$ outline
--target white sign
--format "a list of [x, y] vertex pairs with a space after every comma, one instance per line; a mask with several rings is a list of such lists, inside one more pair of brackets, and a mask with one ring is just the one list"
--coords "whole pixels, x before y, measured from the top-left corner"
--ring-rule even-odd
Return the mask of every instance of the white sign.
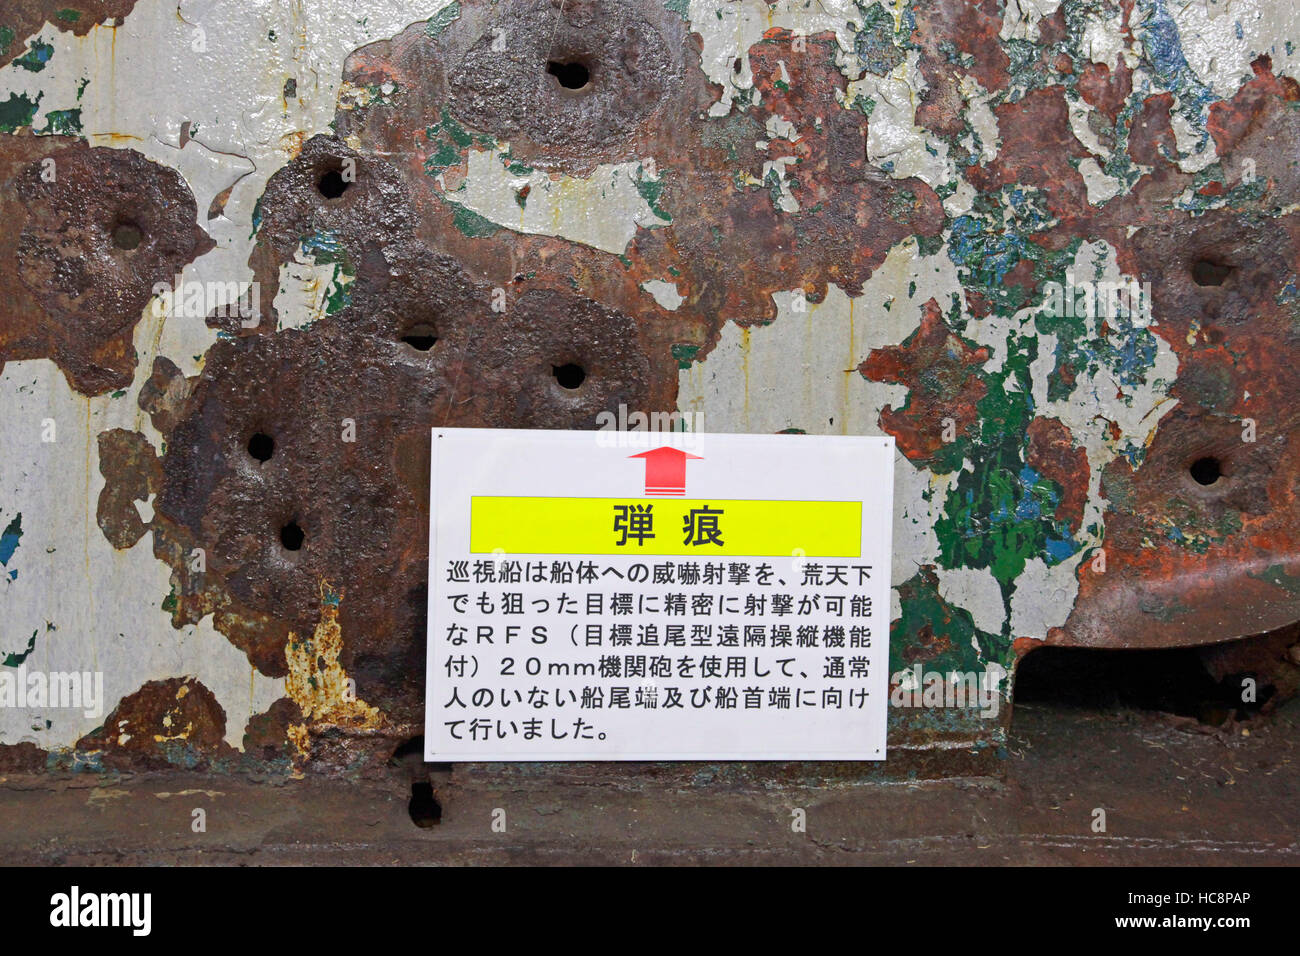
[[433, 432], [425, 758], [431, 761], [635, 760], [877, 760], [885, 759], [894, 442], [892, 438], [434, 428]]

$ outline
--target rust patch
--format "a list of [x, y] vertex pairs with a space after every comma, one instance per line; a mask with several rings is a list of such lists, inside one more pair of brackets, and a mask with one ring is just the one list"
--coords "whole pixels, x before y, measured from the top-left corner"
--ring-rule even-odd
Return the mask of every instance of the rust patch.
[[[582, 172], [599, 163], [639, 158], [637, 133], [650, 123], [669, 124], [683, 83], [686, 24], [659, 3], [631, 3], [606, 0], [567, 0], [563, 4], [518, 0], [494, 4], [464, 3], [458, 19], [437, 37], [438, 55], [425, 62], [431, 73], [415, 94], [422, 97], [445, 85], [448, 95], [443, 102], [463, 124], [510, 142], [513, 155], [526, 164]], [[500, 35], [508, 35], [508, 51], [494, 48]]]
[[178, 172], [151, 162], [132, 150], [94, 148], [62, 138], [19, 135], [0, 139], [0, 215], [8, 225], [0, 237], [0, 279], [8, 289], [0, 308], [0, 366], [11, 360], [51, 358], [75, 389], [89, 396], [129, 385], [136, 367], [131, 334], [157, 282], [171, 283], [182, 266], [215, 247], [211, 238], [197, 226], [195, 200]]
[[224, 710], [206, 687], [191, 676], [148, 682], [134, 693], [124, 698], [106, 718], [103, 727], [81, 739], [76, 746], [81, 751], [101, 751], [105, 765], [164, 766], [181, 762], [202, 768], [219, 758], [233, 756], [234, 752], [224, 740], [226, 718]]
[[273, 703], [264, 713], [252, 715], [246, 726], [243, 744], [245, 757], [270, 763], [290, 759], [297, 754], [297, 748], [292, 746], [290, 738], [290, 728], [302, 724], [303, 716], [297, 704], [287, 698], [281, 698]]
[[98, 435], [100, 467], [107, 480], [98, 500], [97, 517], [99, 526], [114, 548], [124, 550], [134, 546], [147, 531], [148, 526], [141, 517], [135, 502], [146, 501], [159, 485], [161, 471], [153, 448], [145, 437], [138, 433], [114, 428]]
[[990, 357], [987, 347], [974, 347], [949, 330], [936, 300], [931, 298], [925, 305], [918, 329], [900, 346], [875, 349], [859, 367], [859, 371], [866, 379], [909, 386], [906, 404], [898, 410], [887, 404], [880, 413], [880, 427], [896, 438], [900, 452], [913, 461], [935, 464], [940, 450], [975, 426], [979, 419], [977, 404], [987, 393], [987, 387], [978, 370]]

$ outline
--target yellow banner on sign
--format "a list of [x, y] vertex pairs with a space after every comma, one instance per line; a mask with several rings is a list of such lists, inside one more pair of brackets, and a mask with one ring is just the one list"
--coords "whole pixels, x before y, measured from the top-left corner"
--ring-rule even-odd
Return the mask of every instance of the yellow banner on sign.
[[471, 500], [471, 551], [475, 553], [540, 554], [747, 556], [859, 557], [861, 553], [862, 502], [853, 501], [745, 500], [634, 498], [582, 498], [473, 496]]

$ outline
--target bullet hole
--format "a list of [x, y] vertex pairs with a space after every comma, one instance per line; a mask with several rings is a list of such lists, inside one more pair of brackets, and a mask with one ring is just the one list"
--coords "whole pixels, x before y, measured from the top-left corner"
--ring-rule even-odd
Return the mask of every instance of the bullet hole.
[[1192, 267], [1192, 274], [1194, 282], [1199, 286], [1206, 287], [1223, 285], [1227, 278], [1233, 270], [1232, 266], [1217, 263], [1207, 259], [1196, 260]]
[[275, 444], [273, 438], [259, 431], [248, 440], [248, 452], [251, 457], [261, 462], [267, 461], [273, 456]]
[[572, 90], [578, 90], [587, 86], [590, 80], [590, 75], [588, 67], [582, 63], [577, 61], [563, 62], [550, 60], [547, 64], [547, 71], [550, 75], [554, 76], [562, 87]]
[[296, 521], [291, 521], [281, 528], [280, 535], [280, 539], [283, 546], [286, 550], [293, 551], [297, 551], [301, 549], [306, 535]]
[[1203, 457], [1193, 462], [1189, 469], [1189, 473], [1195, 481], [1204, 486], [1214, 485], [1223, 475], [1221, 463], [1216, 457]]
[[352, 184], [344, 179], [339, 170], [330, 170], [323, 174], [318, 181], [317, 188], [321, 195], [328, 199], [335, 199], [340, 197]]
[[140, 228], [133, 223], [125, 222], [117, 224], [112, 231], [112, 242], [116, 248], [127, 251], [134, 250], [139, 246], [143, 238]]
[[415, 350], [423, 352], [430, 350], [438, 341], [436, 331], [432, 326], [421, 325], [410, 328], [400, 339]]
[[418, 827], [425, 829], [431, 828], [441, 822], [442, 810], [441, 806], [434, 794], [432, 784], [426, 781], [418, 781], [411, 784], [411, 796], [408, 806], [408, 810], [411, 820]]
[[575, 390], [582, 385], [586, 377], [586, 372], [582, 367], [573, 363], [567, 363], [562, 365], [552, 366], [552, 372], [558, 384], [566, 389]]

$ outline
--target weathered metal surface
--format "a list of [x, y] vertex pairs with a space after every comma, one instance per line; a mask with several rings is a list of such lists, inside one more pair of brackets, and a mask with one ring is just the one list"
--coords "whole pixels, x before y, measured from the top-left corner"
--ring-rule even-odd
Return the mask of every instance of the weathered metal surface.
[[[1127, 711], [1113, 715], [1038, 706], [1017, 714], [1002, 781], [966, 778], [864, 787], [854, 769], [815, 764], [548, 765], [543, 776], [522, 765], [464, 765], [431, 774], [445, 810], [439, 825], [418, 830], [411, 822], [401, 775], [359, 781], [310, 775], [276, 784], [174, 770], [117, 777], [97, 787], [83, 776], [48, 775], [43, 785], [8, 789], [0, 825], [0, 852], [10, 865], [379, 865], [476, 864], [532, 865], [799, 864], [1104, 866], [1109, 865], [1252, 866], [1297, 864], [1300, 848], [1294, 828], [1296, 713], [1247, 737], [1186, 732], [1158, 715]], [[1091, 829], [1098, 806], [1107, 810], [1107, 832]], [[806, 813], [806, 833], [790, 827], [795, 808]], [[194, 810], [206, 812], [207, 831], [194, 832]], [[504, 823], [506, 832], [490, 832], [494, 819]]]
[[[0, 765], [372, 771], [420, 724], [431, 425], [596, 428], [602, 411], [695, 412], [712, 431], [892, 434], [899, 442], [890, 666], [901, 689], [922, 672], [1005, 672], [1042, 643], [1110, 647], [1215, 643], [1300, 619], [1300, 309], [1298, 15], [1255, 0], [1170, 7], [1164, 0], [880, 3], [725, 0], [387, 2], [362, 17], [277, 3], [237, 10], [137, 0], [111, 25], [32, 24], [34, 4], [0, 14], [0, 145], [3, 295], [0, 310], [4, 556], [5, 666], [104, 672], [108, 716], [0, 710]], [[1009, 715], [1007, 682], [996, 717], [953, 708], [892, 708], [890, 745], [910, 769], [997, 753]], [[112, 231], [128, 214], [144, 240], [133, 250], [112, 247]], [[258, 290], [248, 314], [228, 314], [234, 282]], [[167, 315], [155, 284], [177, 274], [176, 309]], [[58, 180], [39, 178], [52, 155]]]

